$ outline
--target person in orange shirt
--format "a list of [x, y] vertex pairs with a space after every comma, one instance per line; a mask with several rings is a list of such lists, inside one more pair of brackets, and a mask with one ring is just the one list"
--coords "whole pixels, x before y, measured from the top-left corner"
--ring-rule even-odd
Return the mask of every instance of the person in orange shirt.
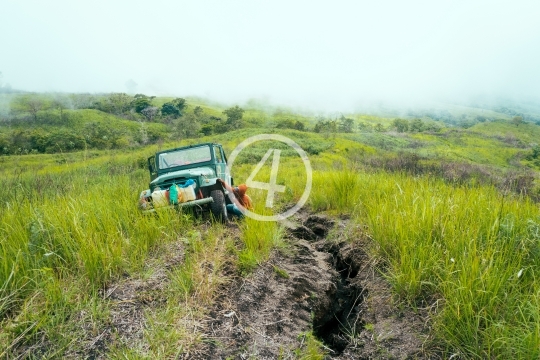
[[245, 210], [252, 210], [253, 208], [251, 199], [246, 193], [248, 188], [246, 184], [241, 184], [238, 186], [232, 187], [227, 183], [223, 180], [218, 178], [217, 182], [221, 183], [228, 191], [233, 193], [235, 197], [236, 201], [232, 204], [227, 204], [227, 212], [240, 218], [244, 217]]

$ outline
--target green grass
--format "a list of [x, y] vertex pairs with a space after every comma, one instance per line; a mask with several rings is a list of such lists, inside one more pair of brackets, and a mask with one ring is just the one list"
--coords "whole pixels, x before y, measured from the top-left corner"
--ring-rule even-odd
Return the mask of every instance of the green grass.
[[354, 213], [358, 211], [360, 191], [363, 186], [361, 177], [359, 178], [357, 172], [350, 170], [344, 170], [333, 172], [318, 172], [314, 174], [313, 187], [309, 202], [313, 210], [318, 211], [329, 211], [337, 213], [350, 214]]
[[295, 352], [298, 360], [321, 360], [325, 359], [327, 352], [323, 348], [323, 344], [314, 336], [312, 332], [308, 332], [298, 336], [301, 338], [302, 344]]
[[437, 339], [450, 354], [456, 351], [468, 358], [507, 357], [512, 353], [519, 358], [538, 358], [540, 339], [538, 300], [540, 271], [536, 260], [540, 252], [540, 209], [527, 199], [508, 197], [489, 187], [457, 187], [429, 177], [415, 178], [399, 174], [378, 173], [357, 175], [357, 187], [349, 187], [354, 199], [351, 203], [343, 203], [335, 192], [353, 182], [350, 171], [326, 176], [326, 188], [318, 187], [312, 198], [314, 207], [334, 201], [328, 208], [340, 211], [353, 209], [358, 222], [368, 225], [368, 233], [375, 241], [374, 255], [383, 260], [385, 273], [397, 298], [413, 307], [434, 306], [434, 328]]
[[[241, 225], [243, 246], [238, 255], [238, 266], [241, 273], [248, 274], [260, 264], [268, 259], [271, 251], [274, 247], [283, 246], [283, 230], [277, 222], [273, 221], [261, 221], [246, 217]], [[264, 211], [266, 212], [259, 211], [258, 214], [270, 215], [272, 212]], [[263, 208], [260, 205], [259, 209]]]
[[[47, 177], [22, 175], [18, 178], [3, 178], [1, 187], [10, 190], [1, 203], [4, 209], [0, 214], [0, 258], [0, 273], [2, 317], [17, 315], [17, 327], [7, 333], [2, 329], [0, 339], [4, 339], [3, 347], [13, 341], [26, 341], [39, 331], [53, 332], [57, 322], [67, 318], [74, 307], [75, 295], [70, 295], [71, 289], [90, 294], [95, 293], [107, 283], [121, 274], [139, 270], [149, 252], [160, 243], [175, 240], [177, 229], [185, 228], [185, 218], [172, 213], [164, 213], [157, 217], [146, 217], [139, 213], [136, 206], [137, 190], [147, 177], [142, 173], [117, 163], [113, 167], [104, 166], [99, 174], [92, 167], [54, 173]], [[59, 308], [66, 316], [51, 316], [57, 313]]]
[[[205, 341], [202, 332], [190, 330], [203, 319], [224, 280], [222, 272], [228, 265], [246, 275], [270, 257], [272, 250], [283, 245], [283, 230], [277, 222], [261, 222], [248, 218], [240, 223], [241, 238], [237, 242], [217, 223], [203, 231], [188, 217], [164, 210], [157, 216], [141, 216], [136, 207], [138, 194], [149, 182], [144, 160], [157, 150], [204, 141], [222, 142], [228, 153], [244, 138], [262, 133], [279, 133], [292, 138], [308, 151], [314, 172], [312, 192], [308, 204], [313, 211], [349, 215], [353, 222], [366, 228], [371, 256], [377, 257], [398, 301], [404, 306], [432, 308], [433, 343], [448, 357], [457, 354], [464, 358], [539, 358], [540, 346], [540, 269], [536, 261], [540, 255], [540, 208], [528, 198], [503, 194], [495, 188], [471, 183], [450, 184], [432, 176], [416, 176], [365, 169], [364, 163], [373, 157], [396, 156], [397, 151], [415, 152], [437, 163], [440, 159], [484, 165], [501, 172], [519, 167], [512, 160], [524, 150], [514, 143], [514, 138], [527, 145], [538, 137], [540, 127], [528, 124], [517, 127], [501, 122], [477, 124], [471, 130], [443, 131], [438, 134], [405, 134], [379, 133], [323, 134], [273, 129], [276, 121], [289, 118], [309, 123], [315, 119], [285, 111], [265, 112], [254, 107], [245, 112], [251, 124], [262, 123], [261, 128], [247, 128], [224, 134], [189, 140], [176, 139], [144, 148], [0, 157], [0, 186], [2, 190], [0, 220], [0, 357], [16, 357], [18, 351], [46, 339], [49, 345], [43, 356], [60, 357], [66, 349], [77, 348], [81, 321], [96, 329], [105, 326], [110, 305], [99, 298], [99, 291], [124, 275], [143, 273], [147, 258], [168, 243], [180, 241], [187, 247], [184, 262], [167, 275], [172, 283], [165, 306], [148, 314], [144, 343], [132, 346], [115, 341], [107, 355], [114, 358], [173, 358]], [[306, 181], [304, 166], [295, 153], [283, 151], [277, 182], [288, 190], [277, 195], [274, 209], [265, 208], [266, 191], [249, 189], [259, 214], [274, 214], [301, 198]], [[234, 165], [233, 173], [237, 184], [245, 181], [266, 150], [260, 143], [248, 157]], [[69, 117], [76, 127], [88, 120], [106, 123], [118, 120], [89, 109]], [[319, 342], [310, 334], [297, 354], [301, 358], [324, 358]], [[220, 116], [222, 108], [200, 101], [206, 112]], [[269, 181], [268, 167], [257, 174], [256, 181]], [[357, 117], [365, 122], [384, 123], [383, 118]], [[119, 121], [115, 126], [137, 127], [137, 123]]]
[[[166, 357], [179, 350], [178, 343], [184, 350], [201, 342], [201, 334], [193, 334], [185, 328], [200, 320], [213, 298], [215, 289], [225, 279], [220, 273], [227, 257], [233, 257], [232, 262], [241, 272], [248, 273], [257, 264], [267, 259], [273, 247], [281, 243], [282, 229], [274, 222], [259, 222], [249, 219], [242, 223], [242, 242], [237, 250], [216, 226], [211, 227], [208, 237], [190, 231], [194, 226], [191, 220], [172, 211], [160, 212], [159, 216], [142, 216], [137, 208], [137, 198], [140, 191], [148, 183], [148, 173], [139, 167], [137, 158], [150, 149], [138, 151], [123, 151], [91, 152], [70, 153], [58, 164], [56, 155], [40, 155], [4, 157], [8, 162], [0, 186], [10, 191], [1, 199], [4, 210], [0, 215], [0, 232], [2, 240], [0, 248], [0, 306], [1, 314], [0, 347], [8, 351], [2, 355], [11, 354], [26, 343], [30, 344], [44, 338], [59, 345], [50, 348], [52, 352], [75, 347], [70, 342], [82, 333], [71, 329], [75, 327], [77, 313], [99, 300], [98, 291], [123, 274], [136, 274], [142, 271], [148, 256], [162, 245], [172, 241], [183, 241], [189, 248], [183, 265], [171, 274], [174, 291], [167, 306], [160, 311], [148, 315], [151, 326], [147, 336], [148, 341], [158, 345], [149, 352], [141, 348], [128, 350], [127, 344], [112, 343], [111, 357], [129, 353]], [[177, 306], [179, 300], [186, 304], [181, 312]], [[104, 326], [98, 320], [95, 327]], [[214, 269], [214, 273], [208, 273], [209, 268]]]
[[[31, 121], [16, 121], [9, 127], [12, 129], [50, 129], [65, 128], [78, 131], [83, 131], [88, 123], [93, 123], [105, 125], [109, 128], [122, 132], [137, 133], [140, 129], [140, 125], [138, 122], [117, 117], [117, 116], [93, 109], [82, 109], [78, 110], [64, 110], [64, 115], [63, 119], [59, 119], [50, 120], [46, 117], [36, 123]], [[157, 132], [164, 132], [167, 128], [165, 124], [157, 123], [147, 123], [146, 125], [150, 131]]]
[[499, 121], [497, 122], [486, 122], [477, 124], [469, 129], [469, 130], [496, 138], [511, 142], [513, 139], [517, 139], [521, 141], [526, 145], [533, 143], [539, 143], [540, 135], [540, 126], [529, 123], [524, 123], [518, 126], [513, 124], [509, 121], [505, 122]]
[[511, 166], [510, 162], [520, 150], [506, 143], [499, 139], [487, 136], [480, 133], [476, 134], [469, 131], [455, 131], [446, 131], [436, 135], [426, 134], [417, 134], [411, 135], [411, 138], [416, 140], [422, 144], [420, 148], [414, 151], [420, 155], [427, 157], [443, 159], [454, 161], [460, 161], [477, 164], [490, 165], [507, 168]]
[[[149, 328], [145, 335], [146, 342], [150, 345], [149, 351], [140, 351], [144, 357], [167, 358], [176, 357], [199, 345], [205, 339], [205, 335], [200, 329], [200, 325], [218, 295], [218, 288], [229, 281], [228, 277], [223, 273], [227, 264], [234, 260], [229, 250], [233, 245], [233, 240], [225, 233], [225, 229], [217, 225], [210, 228], [203, 234], [197, 231], [190, 231], [182, 241], [186, 246], [185, 259], [179, 268], [172, 270], [169, 275], [171, 281], [168, 292], [168, 297], [166, 305], [148, 314]], [[131, 344], [124, 344], [124, 348], [131, 348]]]
[[284, 279], [289, 279], [290, 277], [289, 273], [285, 270], [280, 268], [277, 266], [273, 266], [273, 269], [274, 271], [277, 275], [278, 276]]

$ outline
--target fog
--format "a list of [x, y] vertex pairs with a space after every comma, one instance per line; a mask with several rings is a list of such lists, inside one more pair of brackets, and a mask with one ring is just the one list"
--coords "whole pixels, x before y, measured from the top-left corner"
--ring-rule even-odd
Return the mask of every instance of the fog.
[[[438, 102], [462, 102], [478, 98], [540, 99], [540, 23], [537, 18], [540, 8], [539, 1], [471, 1], [467, 2], [417, 1], [294, 1], [136, 1], [0, 0], [0, 70], [4, 84], [9, 83], [12, 88], [30, 91], [87, 92], [136, 92], [150, 95], [199, 96], [227, 103], [244, 103], [250, 99], [258, 99], [267, 103], [330, 111], [349, 111], [380, 102], [405, 105]], [[136, 86], [125, 86], [130, 79]]]

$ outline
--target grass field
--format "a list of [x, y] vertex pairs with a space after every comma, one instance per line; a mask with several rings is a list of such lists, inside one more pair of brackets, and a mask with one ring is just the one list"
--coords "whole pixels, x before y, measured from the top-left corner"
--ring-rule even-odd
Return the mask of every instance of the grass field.
[[[539, 254], [540, 211], [538, 205], [524, 199], [506, 197], [490, 187], [454, 187], [429, 177], [414, 178], [398, 174], [357, 174], [349, 171], [331, 175], [321, 175], [320, 181], [332, 190], [312, 194], [312, 205], [316, 208], [350, 212], [362, 224], [367, 224], [370, 237], [374, 239], [373, 254], [383, 260], [385, 271], [397, 297], [414, 307], [431, 307], [437, 340], [446, 345], [445, 351], [471, 358], [511, 357], [519, 354], [517, 358], [537, 358], [540, 354], [539, 314], [537, 304], [539, 291], [537, 258]], [[353, 199], [342, 196], [344, 192], [356, 194]], [[324, 189], [323, 184], [315, 189]]]
[[[273, 249], [283, 247], [283, 230], [279, 223], [248, 220], [241, 225], [240, 244], [220, 225], [199, 224], [188, 216], [165, 211], [158, 217], [143, 216], [137, 209], [138, 194], [148, 183], [144, 160], [158, 149], [203, 141], [221, 142], [229, 153], [242, 139], [261, 133], [280, 133], [293, 139], [309, 154], [313, 170], [313, 189], [307, 205], [313, 211], [336, 215], [345, 214], [365, 228], [371, 256], [377, 260], [393, 291], [396, 304], [413, 308], [429, 308], [433, 335], [428, 345], [445, 357], [530, 359], [540, 357], [540, 267], [540, 207], [529, 197], [501, 190], [489, 184], [450, 182], [432, 173], [412, 174], [405, 171], [391, 171], [365, 166], [372, 157], [395, 156], [401, 151], [417, 154], [431, 161], [453, 161], [487, 166], [498, 171], [520, 170], [519, 163], [512, 162], [516, 155], [528, 151], [529, 143], [538, 138], [539, 126], [528, 124], [517, 126], [495, 122], [478, 124], [469, 130], [445, 130], [437, 134], [405, 134], [385, 133], [321, 134], [272, 128], [273, 117], [252, 109], [244, 115], [253, 123], [266, 124], [261, 128], [247, 128], [199, 139], [178, 140], [127, 150], [91, 150], [53, 154], [0, 156], [0, 187], [2, 191], [0, 221], [0, 358], [31, 356], [55, 358], [76, 354], [82, 324], [99, 329], [112, 305], [99, 295], [107, 285], [130, 273], [144, 276], [149, 260], [179, 241], [186, 246], [185, 262], [170, 275], [174, 285], [163, 307], [145, 315], [150, 325], [144, 334], [145, 344], [129, 345], [118, 339], [108, 347], [110, 358], [171, 358], [194, 347], [205, 339], [192, 325], [202, 320], [221, 283], [229, 281], [223, 270], [230, 265], [243, 277], [266, 260]], [[277, 183], [287, 185], [288, 190], [277, 198], [278, 209], [300, 199], [306, 179], [299, 156], [284, 149]], [[246, 179], [266, 150], [262, 143], [237, 162], [232, 174], [238, 179]], [[92, 121], [116, 121], [93, 112], [75, 113]], [[309, 352], [322, 359], [319, 343], [309, 334]], [[256, 204], [264, 204], [265, 191], [251, 192]], [[266, 181], [270, 174], [265, 168], [256, 180]], [[532, 184], [531, 192], [538, 191], [538, 172]], [[358, 119], [377, 122], [381, 119], [358, 115]], [[220, 109], [201, 103], [209, 110], [219, 115]], [[309, 122], [302, 114], [294, 118]], [[34, 344], [46, 344], [36, 350]]]

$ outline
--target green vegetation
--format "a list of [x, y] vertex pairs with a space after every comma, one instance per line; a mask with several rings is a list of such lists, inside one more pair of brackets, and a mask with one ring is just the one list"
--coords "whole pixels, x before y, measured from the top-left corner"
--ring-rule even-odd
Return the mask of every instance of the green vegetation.
[[300, 335], [301, 341], [302, 346], [295, 351], [296, 355], [299, 360], [323, 360], [327, 354], [326, 351], [323, 351], [323, 346], [321, 342], [314, 336], [312, 332], [308, 332]]
[[[117, 338], [107, 345], [109, 357], [143, 357], [170, 358], [192, 350], [206, 340], [198, 327], [231, 271], [246, 277], [260, 264], [268, 260], [273, 249], [283, 246], [284, 231], [279, 223], [243, 219], [236, 234], [218, 224], [200, 224], [187, 214], [165, 211], [156, 216], [144, 216], [137, 211], [137, 197], [149, 180], [144, 160], [158, 149], [203, 141], [221, 142], [229, 153], [243, 138], [262, 133], [280, 133], [293, 139], [309, 154], [313, 172], [313, 186], [307, 207], [333, 215], [346, 214], [366, 232], [370, 252], [391, 284], [397, 302], [406, 307], [431, 307], [432, 344], [447, 357], [457, 354], [464, 358], [538, 358], [540, 346], [540, 282], [540, 218], [539, 153], [540, 126], [524, 120], [517, 124], [507, 116], [494, 122], [492, 114], [466, 129], [446, 126], [436, 119], [414, 114], [412, 119], [396, 119], [354, 114], [331, 119], [298, 114], [285, 110], [262, 110], [255, 105], [228, 108], [192, 99], [137, 97], [137, 101], [123, 93], [104, 96], [62, 96], [76, 106], [53, 105], [54, 96], [38, 95], [42, 107], [32, 111], [30, 104], [37, 95], [11, 96], [14, 111], [4, 115], [0, 133], [0, 186], [2, 190], [0, 224], [0, 357], [30, 356], [28, 351], [35, 345], [44, 357], [60, 357], [77, 351], [83, 330], [98, 333], [105, 328], [114, 304], [102, 295], [105, 288], [127, 275], [144, 278], [150, 259], [179, 243], [185, 251], [181, 263], [167, 271], [166, 277], [171, 284], [160, 307], [144, 314], [147, 326], [142, 342], [128, 345]], [[279, 144], [273, 144], [282, 151], [277, 183], [288, 187], [276, 196], [275, 213], [300, 199], [306, 182], [304, 166], [295, 152]], [[266, 151], [268, 144], [258, 143], [235, 162], [233, 174], [238, 183], [246, 180]], [[304, 335], [298, 358], [323, 358], [322, 345], [310, 334]], [[258, 214], [271, 215], [265, 205], [267, 191], [250, 189]], [[266, 166], [253, 178], [268, 183], [270, 172]], [[275, 275], [287, 279], [287, 272], [274, 266]], [[133, 107], [144, 102], [149, 105], [137, 111]], [[143, 114], [149, 106], [160, 112]]]
[[[384, 262], [386, 272], [397, 297], [411, 306], [435, 306], [433, 316], [437, 340], [446, 346], [447, 351], [478, 358], [515, 356], [519, 348], [519, 358], [535, 358], [539, 356], [540, 335], [538, 331], [539, 315], [536, 296], [540, 290], [540, 269], [537, 265], [537, 258], [540, 253], [539, 241], [540, 211], [537, 205], [526, 199], [507, 197], [491, 187], [452, 186], [432, 177], [415, 178], [402, 174], [375, 173], [370, 174], [345, 171], [335, 174], [320, 174], [317, 180], [326, 182], [326, 186], [314, 186], [315, 192], [311, 198], [314, 209], [325, 209], [348, 213], [357, 217], [357, 221], [368, 226], [368, 232], [374, 241], [372, 254]], [[351, 202], [344, 202], [339, 195], [345, 185], [353, 195]]]
[[242, 238], [244, 245], [238, 256], [238, 265], [240, 270], [244, 275], [250, 272], [259, 264], [268, 259], [271, 249], [282, 244], [282, 231], [277, 223], [273, 221], [259, 221], [247, 217], [242, 225]]
[[287, 271], [276, 266], [273, 266], [273, 269], [276, 274], [280, 277], [284, 279], [289, 279], [290, 277], [290, 276]]
[[31, 341], [43, 335], [57, 344], [58, 348], [50, 350], [58, 351], [76, 338], [69, 335], [74, 324], [66, 321], [74, 317], [81, 308], [104, 306], [97, 299], [98, 292], [107, 282], [125, 272], [135, 272], [141, 269], [149, 252], [160, 243], [176, 239], [176, 230], [185, 226], [186, 218], [172, 214], [166, 214], [160, 218], [144, 218], [135, 210], [133, 189], [146, 177], [143, 171], [136, 171], [124, 161], [115, 161], [111, 166], [104, 161], [100, 167], [90, 166], [70, 171], [67, 166], [43, 176], [36, 175], [29, 171], [15, 177], [11, 176], [1, 179], [0, 186], [7, 191], [2, 204], [4, 210], [0, 216], [1, 250], [2, 264], [0, 271], [1, 294], [0, 307], [3, 325], [0, 335], [4, 357], [15, 343]]

